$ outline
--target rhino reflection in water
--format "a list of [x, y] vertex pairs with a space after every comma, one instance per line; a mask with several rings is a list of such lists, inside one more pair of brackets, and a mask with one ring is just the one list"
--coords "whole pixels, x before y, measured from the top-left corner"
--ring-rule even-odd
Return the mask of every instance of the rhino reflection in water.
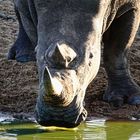
[[15, 43], [11, 48], [8, 55], [8, 59], [15, 59], [20, 62], [24, 62], [37, 60], [39, 75], [39, 92], [36, 107], [36, 119], [41, 125], [50, 126], [52, 125], [68, 127], [74, 127], [80, 124], [80, 122], [86, 119], [87, 113], [83, 106], [83, 102], [86, 88], [96, 75], [99, 69], [101, 52], [101, 41], [104, 45], [104, 63], [108, 78], [108, 86], [103, 98], [106, 101], [114, 104], [114, 106], [120, 106], [125, 103], [131, 104], [133, 105], [140, 104], [140, 88], [133, 80], [130, 75], [127, 62], [127, 53], [134, 39], [134, 37], [138, 28], [140, 19], [140, 0], [62, 0], [14, 0], [16, 13], [19, 23], [19, 32], [18, 37]]

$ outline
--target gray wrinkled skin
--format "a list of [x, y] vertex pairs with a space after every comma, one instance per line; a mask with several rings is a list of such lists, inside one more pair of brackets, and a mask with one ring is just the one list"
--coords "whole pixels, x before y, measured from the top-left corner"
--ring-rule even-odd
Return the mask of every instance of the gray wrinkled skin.
[[[86, 119], [87, 114], [83, 104], [86, 88], [96, 75], [99, 69], [101, 52], [101, 41], [104, 45], [104, 62], [106, 71], [108, 75], [108, 81], [109, 79], [108, 87], [104, 95], [104, 100], [114, 104], [115, 106], [119, 106], [125, 103], [136, 104], [140, 104], [140, 89], [136, 83], [132, 79], [129, 71], [126, 56], [127, 58], [127, 50], [130, 48], [139, 25], [140, 17], [140, 0], [14, 0], [15, 6], [20, 16], [23, 27], [29, 38], [36, 48], [35, 47], [39, 74], [39, 92], [36, 107], [36, 117], [38, 122], [42, 125], [48, 126], [52, 125], [68, 127], [73, 127], [79, 125], [81, 121]], [[53, 83], [57, 83], [54, 87]]]

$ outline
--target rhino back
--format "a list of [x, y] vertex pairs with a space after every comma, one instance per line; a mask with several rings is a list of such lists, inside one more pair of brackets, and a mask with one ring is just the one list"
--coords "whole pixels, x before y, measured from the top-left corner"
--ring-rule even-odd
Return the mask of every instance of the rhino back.
[[38, 19], [41, 14], [45, 11], [48, 11], [48, 15], [46, 15], [48, 19], [49, 21], [49, 19], [54, 20], [52, 19], [56, 17], [52, 15], [53, 11], [58, 11], [58, 14], [61, 9], [64, 14], [64, 7], [70, 8], [74, 11], [80, 11], [88, 13], [92, 13], [93, 17], [94, 16], [100, 11], [103, 11], [105, 6], [107, 6], [106, 11], [98, 18], [103, 18], [103, 23], [102, 32], [104, 33], [109, 27], [115, 18], [117, 18], [124, 14], [126, 12], [133, 8], [138, 8], [140, 4], [140, 1], [136, 0], [105, 0], [107, 1], [101, 0], [58, 0], [33, 0], [35, 1], [29, 0], [14, 0], [15, 6], [19, 12], [20, 13], [22, 22], [26, 32], [33, 43], [36, 44], [37, 40], [37, 29]]

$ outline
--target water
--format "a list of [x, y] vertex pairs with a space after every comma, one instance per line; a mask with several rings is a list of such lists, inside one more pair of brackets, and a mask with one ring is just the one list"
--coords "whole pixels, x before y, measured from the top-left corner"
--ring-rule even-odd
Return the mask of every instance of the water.
[[45, 128], [40, 126], [35, 123], [24, 122], [20, 123], [14, 122], [4, 122], [0, 124], [0, 140], [140, 140], [140, 122], [133, 121], [127, 122], [106, 122], [105, 120], [101, 119], [100, 120], [94, 119], [95, 120], [88, 121], [82, 124], [78, 127], [74, 129], [54, 128], [56, 127], [50, 128]]

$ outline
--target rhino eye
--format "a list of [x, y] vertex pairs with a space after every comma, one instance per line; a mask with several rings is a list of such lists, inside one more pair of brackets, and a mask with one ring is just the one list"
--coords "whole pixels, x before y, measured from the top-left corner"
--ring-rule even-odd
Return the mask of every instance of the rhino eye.
[[48, 56], [48, 60], [56, 67], [64, 68], [68, 68], [71, 64], [76, 59], [77, 55], [75, 51], [68, 45], [64, 43], [63, 44], [59, 44], [57, 43], [54, 48], [53, 50], [49, 51]]

